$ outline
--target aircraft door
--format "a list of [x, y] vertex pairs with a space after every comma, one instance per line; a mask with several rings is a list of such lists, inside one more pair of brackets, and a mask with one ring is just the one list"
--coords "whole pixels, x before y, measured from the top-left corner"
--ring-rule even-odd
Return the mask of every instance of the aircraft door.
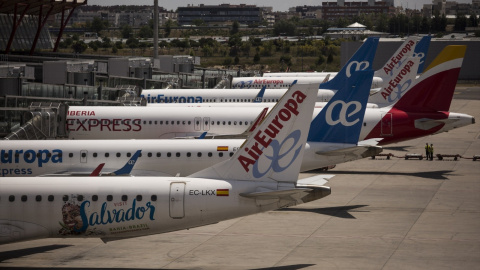
[[87, 161], [88, 151], [86, 150], [81, 150], [80, 153], [80, 162], [83, 163], [87, 163]]
[[185, 183], [183, 182], [173, 182], [175, 183], [171, 183], [169, 200], [170, 208], [169, 206], [170, 213], [170, 217], [176, 219], [180, 219], [184, 217], [184, 197]]
[[195, 117], [194, 120], [194, 130], [196, 131], [200, 131], [201, 129], [201, 121], [202, 121], [201, 117]]
[[209, 131], [210, 127], [210, 119], [209, 117], [205, 117], [203, 118], [204, 122], [204, 131]]
[[381, 135], [384, 136], [391, 136], [393, 135], [392, 128], [393, 128], [392, 123], [392, 115], [391, 113], [387, 113], [382, 115], [381, 124]]

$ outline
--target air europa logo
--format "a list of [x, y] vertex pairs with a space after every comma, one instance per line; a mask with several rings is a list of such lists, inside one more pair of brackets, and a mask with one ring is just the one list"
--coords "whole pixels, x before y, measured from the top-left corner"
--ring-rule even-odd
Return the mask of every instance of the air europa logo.
[[400, 63], [400, 65], [402, 61], [401, 61], [405, 54], [412, 50], [412, 46], [416, 45], [414, 44], [416, 43], [412, 40], [410, 40], [402, 49], [396, 56], [392, 57], [389, 63], [384, 67], [384, 71], [387, 75], [392, 73], [393, 69], [395, 66], [396, 65]]
[[[394, 90], [395, 87], [399, 86], [400, 83], [404, 77], [412, 71], [411, 68], [414, 64], [414, 62], [410, 60], [409, 60], [395, 78], [389, 81], [388, 87], [383, 88], [381, 93], [382, 97], [386, 100], [391, 94]], [[403, 89], [403, 91], [401, 92], [403, 92], [407, 89]], [[399, 88], [403, 88], [403, 85], [402, 87]]]
[[354, 71], [365, 70], [369, 67], [369, 62], [367, 61], [357, 62], [359, 61], [351, 61], [348, 65], [346, 69], [346, 75], [348, 78], [351, 77], [352, 72], [351, 71], [352, 67], [355, 67]]
[[49, 150], [45, 149], [41, 150], [37, 150], [37, 151], [29, 149], [26, 150], [20, 149], [16, 150], [0, 150], [0, 162], [3, 164], [10, 164], [14, 163], [17, 164], [25, 162], [31, 164], [36, 162], [38, 165], [38, 167], [42, 167], [46, 163], [50, 162], [55, 163], [62, 163], [63, 159], [62, 158], [62, 150], [58, 149]]
[[149, 93], [146, 98], [144, 94], [140, 96], [147, 99], [147, 103], [203, 103], [203, 98], [200, 96], [166, 96], [162, 94], [158, 94], [157, 96], [151, 96]]
[[[360, 111], [362, 107], [361, 103], [357, 101], [353, 101], [346, 103], [342, 100], [338, 100], [333, 102], [332, 101], [331, 105], [326, 108], [326, 120], [327, 124], [333, 126], [339, 123], [340, 123], [344, 126], [351, 126], [355, 124], [359, 121], [359, 117], [353, 121], [348, 121], [347, 118], [350, 117]], [[341, 109], [338, 116], [338, 119], [334, 120], [333, 119], [332, 114], [333, 110], [337, 105], [341, 105]], [[350, 107], [351, 106], [355, 106], [354, 110], [347, 115], [347, 112]]]
[[272, 142], [276, 137], [278, 133], [282, 130], [284, 126], [283, 123], [287, 122], [292, 118], [292, 114], [297, 116], [299, 113], [298, 108], [298, 104], [303, 103], [306, 97], [306, 95], [299, 91], [297, 91], [292, 94], [292, 98], [291, 98], [285, 103], [283, 108], [279, 110], [278, 114], [274, 118], [265, 130], [260, 130], [255, 134], [254, 139], [255, 142], [251, 148], [245, 147], [245, 151], [248, 156], [243, 155], [243, 154], [238, 157], [238, 160], [246, 172], [250, 170], [249, 166], [254, 165], [255, 163], [263, 153], [263, 149], [267, 148]]
[[254, 84], [283, 84], [283, 80], [275, 80], [261, 79], [260, 80], [256, 80], [255, 79]]

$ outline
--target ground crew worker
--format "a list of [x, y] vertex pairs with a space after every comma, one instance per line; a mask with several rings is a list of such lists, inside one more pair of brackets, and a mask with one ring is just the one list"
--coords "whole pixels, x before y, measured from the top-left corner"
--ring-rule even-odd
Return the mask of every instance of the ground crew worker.
[[425, 150], [426, 156], [426, 160], [430, 159], [429, 158], [430, 153], [429, 148], [429, 147], [428, 143], [426, 143]]
[[430, 155], [432, 161], [434, 157], [434, 151], [433, 144], [431, 144], [430, 147]]

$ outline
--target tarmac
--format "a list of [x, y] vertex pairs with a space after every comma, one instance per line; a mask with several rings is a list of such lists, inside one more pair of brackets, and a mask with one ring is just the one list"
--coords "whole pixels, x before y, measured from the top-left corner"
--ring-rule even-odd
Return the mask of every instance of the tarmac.
[[[115, 269], [119, 268], [140, 269], [391, 269], [480, 269], [480, 160], [473, 161], [472, 157], [480, 154], [480, 129], [477, 123], [448, 132], [391, 145], [385, 147], [384, 154], [394, 154], [389, 160], [384, 156], [359, 160], [338, 165], [326, 174], [335, 174], [328, 184], [332, 189], [332, 194], [325, 198], [297, 206], [236, 219], [198, 228], [151, 236], [104, 243], [98, 239], [48, 239], [0, 245], [0, 269]], [[457, 87], [450, 111], [474, 115], [478, 123], [480, 117], [480, 86]], [[426, 142], [434, 144], [436, 154], [463, 156], [456, 161], [451, 158], [428, 160], [404, 159], [405, 154], [424, 154], [424, 146]], [[302, 173], [301, 178], [309, 176], [313, 173]]]

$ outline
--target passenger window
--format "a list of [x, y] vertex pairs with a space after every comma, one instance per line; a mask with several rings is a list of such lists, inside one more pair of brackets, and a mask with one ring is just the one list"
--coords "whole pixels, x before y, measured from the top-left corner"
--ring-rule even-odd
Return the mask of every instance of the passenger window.
[[154, 124], [157, 125], [157, 121], [154, 121]]
[[39, 202], [42, 200], [42, 196], [40, 195], [36, 195], [35, 199], [38, 203]]
[[148, 157], [152, 157], [152, 153], [150, 151], [148, 154]]
[[201, 157], [202, 155], [201, 151], [200, 153], [199, 151], [197, 154], [197, 157]]
[[220, 121], [217, 121], [217, 125], [220, 125]]
[[95, 157], [96, 158], [98, 154], [97, 153], [93, 153], [93, 157]]
[[105, 157], [109, 158], [107, 157], [109, 157], [109, 153], [105, 153]]
[[157, 152], [156, 155], [157, 157], [161, 157], [161, 153], [159, 152]]
[[68, 201], [69, 197], [68, 195], [63, 195], [62, 201], [63, 200], [64, 202]]
[[143, 121], [143, 124], [146, 124], [146, 121]]
[[230, 152], [229, 156], [231, 157], [235, 154], [233, 152]]
[[131, 153], [129, 151], [126, 155], [127, 157], [131, 157]]
[[231, 125], [231, 121], [228, 121], [228, 125]]
[[118, 157], [121, 157], [121, 153], [116, 153], [117, 158]]
[[[69, 157], [72, 158], [73, 157], [73, 153], [69, 153]], [[27, 155], [28, 155], [28, 154], [27, 153]]]
[[157, 201], [157, 195], [151, 195], [151, 201]]
[[142, 195], [137, 195], [136, 198], [137, 201], [142, 201], [143, 197], [142, 199]]
[[219, 157], [223, 157], [223, 152], [219, 152], [218, 156], [219, 154]]
[[208, 155], [210, 157], [212, 157], [212, 152], [209, 152]]
[[211, 121], [211, 125], [214, 125], [215, 123], [215, 121]]
[[53, 195], [49, 195], [48, 197], [48, 201], [50, 202], [54, 201], [54, 196]]
[[112, 201], [113, 200], [113, 196], [111, 195], [107, 195], [107, 201]]
[[160, 121], [160, 125], [163, 125], [163, 121]]
[[189, 152], [187, 152], [187, 157], [190, 157], [191, 155], [191, 153]]
[[82, 153], [81, 155], [83, 159], [84, 158], [86, 157], [86, 153]]
[[168, 125], [169, 123], [169, 121], [165, 121], [165, 124]]
[[149, 121], [150, 126], [152, 123], [152, 121]]
[[168, 152], [167, 155], [167, 157], [171, 157], [171, 152]]
[[237, 125], [237, 123], [238, 122], [234, 121], [234, 125]]
[[180, 125], [180, 121], [177, 121], [177, 125]]
[[97, 201], [98, 200], [98, 196], [97, 195], [93, 195], [92, 197], [92, 201]]
[[126, 195], [122, 195], [121, 199], [123, 200], [121, 201], [127, 201], [128, 200], [128, 196]]
[[78, 201], [83, 201], [84, 197], [83, 195], [78, 195], [77, 198]]
[[9, 201], [12, 202], [16, 201], [15, 200], [15, 196], [14, 195], [10, 195], [9, 197]]
[[191, 125], [191, 121], [188, 121], [188, 125]]
[[178, 151], [176, 154], [176, 157], [180, 157], [181, 155]]

